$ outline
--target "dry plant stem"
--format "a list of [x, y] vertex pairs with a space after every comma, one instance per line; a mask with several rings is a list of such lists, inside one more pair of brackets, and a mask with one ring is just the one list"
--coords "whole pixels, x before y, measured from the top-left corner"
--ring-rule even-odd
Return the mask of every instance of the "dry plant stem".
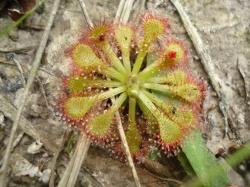
[[117, 23], [120, 19], [121, 15], [123, 11], [125, 0], [120, 0], [120, 1], [116, 14], [115, 19], [115, 23]]
[[61, 151], [61, 149], [59, 149], [54, 155], [54, 156], [52, 160], [51, 169], [51, 173], [49, 183], [49, 187], [54, 187], [55, 173], [55, 168], [58, 157]]
[[140, 181], [134, 164], [129, 148], [126, 138], [124, 130], [122, 124], [119, 112], [116, 112], [116, 120], [118, 124], [116, 125], [118, 125], [118, 129], [121, 139], [122, 143], [124, 147], [125, 151], [128, 161], [129, 164], [131, 168], [134, 179], [137, 187], [141, 187]]
[[8, 49], [4, 48], [0, 48], [0, 52], [3, 53], [24, 53], [29, 51], [37, 47], [36, 45], [32, 46], [33, 45], [29, 46], [25, 46], [17, 48], [8, 48], [10, 49], [6, 48]]
[[[82, 163], [86, 156], [88, 154], [86, 154], [88, 150], [90, 145], [90, 141], [86, 141], [86, 139], [87, 139], [85, 134], [81, 134], [79, 146], [80, 147], [76, 150], [78, 150], [76, 153], [76, 158], [72, 169], [72, 173], [70, 178], [69, 177], [68, 185], [69, 187], [74, 186], [77, 179], [77, 177], [79, 173], [81, 166], [79, 163]], [[72, 175], [73, 174], [75, 173], [75, 175]], [[83, 156], [84, 154], [85, 156]]]
[[91, 20], [87, 11], [86, 6], [83, 0], [78, 0], [80, 4], [82, 10], [85, 20], [89, 27], [93, 27], [93, 24]]
[[129, 18], [132, 8], [134, 0], [127, 0], [124, 7], [124, 10], [120, 18], [121, 22], [123, 23], [127, 23], [129, 19]]
[[70, 187], [74, 186], [81, 167], [81, 164], [85, 158], [87, 154], [86, 154], [88, 150], [90, 145], [90, 141], [88, 141], [86, 136], [85, 134], [81, 134], [77, 143], [75, 151], [65, 171], [63, 176], [58, 185], [58, 187]]
[[228, 134], [228, 128], [229, 128], [227, 111], [228, 107], [226, 102], [223, 98], [223, 94], [220, 87], [221, 87], [220, 81], [219, 77], [215, 74], [215, 69], [208, 51], [207, 50], [203, 44], [202, 40], [196, 29], [193, 25], [188, 16], [184, 10], [182, 6], [178, 0], [171, 0], [172, 4], [174, 5], [178, 12], [186, 30], [190, 38], [191, 39], [196, 50], [201, 59], [201, 63], [210, 80], [211, 83], [219, 99], [219, 108], [224, 118], [225, 128], [225, 134]]
[[[4, 157], [3, 164], [1, 168], [2, 179], [6, 178], [4, 176], [6, 173], [7, 168], [11, 149], [15, 135], [21, 116], [23, 110], [25, 105], [25, 102], [29, 92], [29, 90], [35, 78], [38, 68], [40, 64], [43, 53], [46, 46], [47, 41], [49, 37], [49, 33], [51, 29], [54, 19], [60, 3], [60, 0], [55, 0], [53, 6], [49, 19], [49, 20], [43, 35], [38, 49], [36, 54], [35, 59], [30, 72], [27, 83], [25, 87], [24, 92], [21, 98], [21, 102], [18, 108], [16, 117], [14, 121], [9, 140]], [[4, 181], [0, 181], [0, 185], [5, 186], [2, 182]]]
[[18, 60], [14, 59], [16, 58], [14, 56], [13, 60], [17, 67], [20, 73], [23, 86], [25, 86], [26, 82], [23, 69]]
[[19, 144], [22, 139], [24, 135], [24, 132], [22, 132], [18, 135], [17, 136], [14, 142], [13, 143], [12, 150]]
[[60, 148], [58, 149], [54, 155], [53, 160], [52, 158], [52, 162], [49, 167], [51, 169], [51, 173], [49, 183], [49, 187], [54, 187], [55, 173], [55, 169], [57, 160], [60, 154], [64, 147], [65, 143], [68, 138], [69, 135], [71, 131], [72, 130], [66, 129], [64, 132], [63, 138], [61, 142]]

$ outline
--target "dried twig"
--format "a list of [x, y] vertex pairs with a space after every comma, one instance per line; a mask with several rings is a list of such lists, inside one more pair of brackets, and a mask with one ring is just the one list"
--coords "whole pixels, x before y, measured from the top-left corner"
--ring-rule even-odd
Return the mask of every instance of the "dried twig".
[[4, 183], [5, 176], [8, 164], [9, 158], [10, 153], [14, 138], [21, 116], [23, 110], [25, 105], [25, 102], [29, 92], [29, 90], [34, 80], [41, 61], [42, 56], [48, 40], [50, 31], [56, 14], [59, 7], [60, 1], [61, 0], [55, 0], [52, 9], [46, 28], [43, 35], [38, 49], [36, 54], [35, 59], [30, 72], [28, 79], [27, 84], [25, 87], [24, 92], [21, 98], [21, 102], [18, 108], [15, 120], [14, 121], [9, 140], [4, 157], [3, 164], [1, 168], [1, 172], [2, 176], [0, 183], [3, 186], [5, 186]]
[[209, 53], [206, 48], [203, 44], [202, 40], [196, 29], [193, 25], [188, 16], [184, 10], [182, 6], [178, 0], [171, 0], [172, 4], [174, 5], [178, 12], [186, 30], [189, 36], [192, 41], [195, 48], [197, 52], [200, 57], [202, 65], [210, 80], [211, 84], [219, 99], [219, 108], [224, 118], [225, 130], [225, 135], [228, 134], [229, 125], [228, 120], [228, 103], [222, 98], [226, 98], [225, 97], [222, 90], [223, 90], [223, 86], [220, 79], [215, 73], [215, 68], [213, 64], [210, 56]]

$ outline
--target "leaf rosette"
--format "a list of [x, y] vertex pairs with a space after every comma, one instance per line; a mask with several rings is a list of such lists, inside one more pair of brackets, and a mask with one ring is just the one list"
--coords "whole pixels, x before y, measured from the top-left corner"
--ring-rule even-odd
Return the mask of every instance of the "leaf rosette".
[[[173, 38], [169, 33], [168, 24], [168, 20], [151, 14], [147, 14], [142, 17], [139, 27], [128, 24], [109, 24], [105, 23], [97, 25], [92, 28], [76, 43], [71, 48], [69, 54], [72, 67], [72, 73], [63, 80], [62, 98], [59, 99], [58, 110], [62, 119], [86, 133], [93, 143], [104, 146], [108, 146], [112, 154], [124, 159], [124, 151], [119, 137], [115, 119], [115, 114], [118, 110], [121, 114], [127, 140], [130, 150], [135, 159], [143, 157], [146, 153], [152, 143], [158, 145], [161, 150], [167, 154], [175, 152], [182, 144], [184, 138], [190, 129], [198, 128], [200, 108], [203, 98], [203, 83], [195, 78], [188, 70], [188, 53], [184, 44], [179, 40]], [[114, 102], [110, 102], [112, 98], [116, 98]]]

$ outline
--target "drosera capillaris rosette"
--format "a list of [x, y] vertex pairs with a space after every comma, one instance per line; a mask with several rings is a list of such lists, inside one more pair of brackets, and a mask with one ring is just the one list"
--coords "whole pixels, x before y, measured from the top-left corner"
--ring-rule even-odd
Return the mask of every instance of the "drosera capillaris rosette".
[[[201, 107], [204, 94], [204, 87], [202, 82], [194, 77], [188, 69], [188, 52], [184, 44], [179, 40], [172, 37], [169, 33], [168, 20], [150, 13], [146, 13], [141, 19], [139, 26], [118, 23], [112, 24], [105, 22], [97, 25], [85, 32], [82, 37], [67, 50], [67, 54], [71, 62], [70, 74], [62, 80], [63, 84], [57, 108], [60, 118], [81, 131], [87, 134], [93, 143], [108, 148], [114, 157], [124, 160], [125, 156], [116, 125], [115, 116], [116, 110], [121, 113], [125, 131], [130, 150], [135, 160], [141, 160], [140, 158], [146, 155], [151, 144], [157, 145], [164, 153], [169, 154], [176, 153], [181, 146], [184, 138], [192, 128], [198, 128], [200, 119]], [[116, 98], [115, 104], [110, 101], [112, 97]]]

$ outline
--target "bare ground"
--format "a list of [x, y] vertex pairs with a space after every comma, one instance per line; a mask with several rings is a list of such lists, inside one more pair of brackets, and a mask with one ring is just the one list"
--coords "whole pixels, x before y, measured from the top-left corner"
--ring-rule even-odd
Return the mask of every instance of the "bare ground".
[[[143, 8], [169, 17], [173, 35], [185, 40], [190, 48], [190, 60], [192, 71], [207, 82], [208, 86], [207, 96], [204, 106], [205, 120], [204, 137], [210, 150], [215, 154], [224, 150], [225, 155], [230, 154], [231, 150], [250, 140], [250, 135], [250, 21], [250, 1], [244, 0], [223, 0], [219, 1], [213, 0], [180, 0], [186, 12], [197, 29], [212, 58], [212, 63], [215, 68], [213, 74], [219, 80], [219, 84], [222, 95], [219, 99], [211, 86], [209, 77], [205, 72], [176, 10], [169, 1], [157, 0], [148, 0]], [[24, 118], [21, 122], [25, 126], [30, 125], [26, 131], [19, 130], [17, 134], [17, 144], [11, 157], [11, 171], [9, 186], [48, 186], [53, 156], [60, 148], [64, 132], [68, 130], [67, 126], [57, 121], [53, 114], [51, 107], [53, 100], [58, 76], [65, 72], [67, 60], [64, 56], [64, 49], [68, 47], [72, 41], [76, 40], [86, 27], [78, 2], [66, 0], [62, 2], [54, 24], [38, 75], [27, 101], [27, 105], [23, 114]], [[5, 149], [15, 112], [15, 108], [19, 103], [20, 94], [23, 90], [23, 84], [22, 75], [15, 64], [20, 64], [23, 70], [23, 76], [27, 77], [29, 69], [31, 65], [51, 8], [52, 1], [50, 0], [41, 11], [28, 19], [22, 27], [11, 32], [9, 36], [0, 40], [0, 152], [1, 158]], [[128, 166], [112, 159], [102, 150], [92, 147], [82, 168], [78, 179], [77, 186], [134, 186], [132, 174]], [[119, 2], [112, 0], [92, 0], [86, 2], [90, 17], [97, 22], [101, 20], [113, 20]], [[163, 173], [154, 174], [143, 167], [138, 167], [138, 172], [143, 186], [179, 186], [175, 183], [169, 182]], [[75, 131], [69, 135], [70, 139], [65, 145], [65, 149], [60, 153], [55, 169], [57, 183], [67, 164], [77, 135]], [[240, 181], [239, 185], [247, 187], [250, 183], [249, 162], [240, 165], [237, 170], [244, 179], [244, 183], [240, 176], [235, 177]], [[0, 19], [0, 29], [11, 21], [9, 17], [3, 15]], [[222, 114], [218, 103], [225, 108], [226, 114]], [[225, 118], [229, 126], [228, 131], [225, 126]], [[137, 14], [131, 16], [136, 18]], [[134, 9], [138, 8], [136, 4]]]

